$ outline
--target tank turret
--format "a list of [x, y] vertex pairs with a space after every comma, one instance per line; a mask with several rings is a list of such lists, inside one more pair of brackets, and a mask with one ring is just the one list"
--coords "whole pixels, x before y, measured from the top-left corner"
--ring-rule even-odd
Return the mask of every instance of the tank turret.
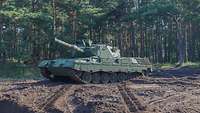
[[55, 37], [55, 42], [56, 42], [74, 50], [79, 51], [72, 57], [76, 56], [77, 57], [87, 57], [96, 56], [100, 58], [119, 58], [120, 56], [120, 50], [118, 48], [109, 46], [104, 44], [92, 44], [91, 40], [90, 42], [89, 40], [87, 43], [84, 41], [82, 41], [83, 45], [82, 43], [83, 46], [81, 47], [74, 45], [68, 43], [63, 41], [56, 38]]

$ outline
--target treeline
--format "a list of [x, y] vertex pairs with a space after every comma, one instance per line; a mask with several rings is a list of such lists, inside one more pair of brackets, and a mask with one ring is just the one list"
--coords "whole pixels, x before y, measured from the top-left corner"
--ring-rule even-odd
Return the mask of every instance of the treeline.
[[14, 59], [19, 61], [23, 61], [29, 59], [33, 60], [35, 62], [45, 58], [50, 58], [63, 57], [68, 55], [68, 50], [54, 42], [54, 37], [58, 37], [61, 39], [70, 43], [74, 43], [78, 40], [88, 38], [92, 40], [96, 43], [104, 43], [119, 47], [123, 56], [148, 57], [154, 63], [181, 63], [189, 61], [195, 62], [200, 61], [200, 0], [0, 0], [0, 59], [3, 61]]

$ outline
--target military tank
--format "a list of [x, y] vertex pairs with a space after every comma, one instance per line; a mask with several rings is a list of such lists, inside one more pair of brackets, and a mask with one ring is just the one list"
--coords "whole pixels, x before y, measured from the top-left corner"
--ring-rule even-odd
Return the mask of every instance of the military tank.
[[56, 80], [60, 78], [81, 83], [92, 83], [96, 84], [103, 83], [113, 83], [125, 81], [133, 78], [138, 76], [145, 75], [152, 71], [152, 66], [148, 58], [128, 57], [121, 57], [119, 48], [114, 47], [103, 44], [92, 44], [90, 40], [87, 44], [85, 41], [82, 41], [82, 45], [78, 45], [80, 46], [70, 44], [56, 38], [55, 37], [55, 42], [56, 42], [65, 46], [71, 50], [76, 51], [71, 53], [73, 53], [73, 57], [71, 58], [65, 59], [45, 60], [40, 63], [39, 62], [38, 68], [39, 67], [43, 76], [51, 80]]

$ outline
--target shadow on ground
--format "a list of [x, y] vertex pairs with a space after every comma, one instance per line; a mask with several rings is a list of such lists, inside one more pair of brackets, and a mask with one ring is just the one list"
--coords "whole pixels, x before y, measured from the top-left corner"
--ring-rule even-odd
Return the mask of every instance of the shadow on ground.
[[152, 74], [152, 76], [156, 76], [159, 77], [157, 76], [166, 77], [173, 77], [171, 76], [178, 77], [196, 77], [200, 76], [200, 69], [196, 69], [184, 67], [180, 67], [182, 68], [177, 68], [163, 69], [155, 70]]
[[6, 100], [2, 100], [1, 102], [0, 100], [0, 112], [3, 113], [35, 113], [29, 109], [28, 108], [28, 107], [18, 105], [17, 103], [10, 101]]

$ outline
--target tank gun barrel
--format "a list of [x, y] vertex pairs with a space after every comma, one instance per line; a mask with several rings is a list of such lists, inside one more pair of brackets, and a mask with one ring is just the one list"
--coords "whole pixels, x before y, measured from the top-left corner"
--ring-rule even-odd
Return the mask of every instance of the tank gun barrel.
[[55, 37], [55, 42], [56, 42], [65, 46], [76, 50], [82, 52], [84, 52], [84, 50], [75, 45], [70, 44], [56, 38]]

